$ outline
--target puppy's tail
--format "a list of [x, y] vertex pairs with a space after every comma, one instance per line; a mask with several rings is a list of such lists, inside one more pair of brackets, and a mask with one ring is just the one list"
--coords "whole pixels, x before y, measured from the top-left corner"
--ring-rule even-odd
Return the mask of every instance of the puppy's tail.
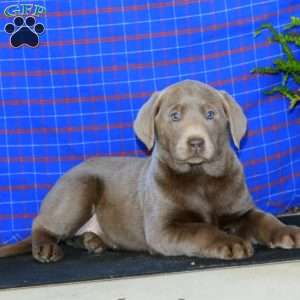
[[32, 238], [30, 237], [26, 239], [19, 242], [15, 244], [11, 245], [0, 246], [0, 258], [3, 257], [14, 256], [19, 254], [30, 253], [31, 251], [32, 242]]

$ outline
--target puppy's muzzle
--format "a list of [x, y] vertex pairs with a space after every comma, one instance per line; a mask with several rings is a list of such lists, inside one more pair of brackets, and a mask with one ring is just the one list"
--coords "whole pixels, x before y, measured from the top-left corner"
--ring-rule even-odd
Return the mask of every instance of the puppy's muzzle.
[[204, 148], [204, 143], [205, 143], [203, 138], [197, 137], [191, 137], [193, 138], [189, 138], [187, 142], [188, 143], [188, 147], [194, 152], [198, 152]]
[[199, 137], [192, 137], [188, 139], [187, 142], [188, 147], [191, 153], [196, 154], [198, 154], [202, 152], [204, 148], [205, 144], [205, 142], [203, 138]]

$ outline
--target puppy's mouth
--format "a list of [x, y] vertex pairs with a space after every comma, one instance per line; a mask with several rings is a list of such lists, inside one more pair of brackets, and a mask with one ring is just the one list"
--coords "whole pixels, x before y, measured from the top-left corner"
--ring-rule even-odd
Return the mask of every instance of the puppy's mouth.
[[175, 160], [179, 163], [184, 164], [194, 165], [198, 165], [202, 164], [202, 163], [207, 161], [207, 159], [202, 156], [196, 155], [194, 155], [185, 159], [179, 159]]
[[209, 151], [205, 148], [198, 149], [194, 149], [178, 148], [178, 150], [174, 152], [173, 158], [176, 163], [181, 164], [187, 164], [192, 166], [195, 165], [199, 165], [203, 163], [206, 163], [210, 161], [213, 155], [212, 155], [211, 151]]
[[205, 159], [202, 157], [192, 157], [188, 159], [187, 162], [188, 164], [193, 165], [198, 165], [204, 162]]

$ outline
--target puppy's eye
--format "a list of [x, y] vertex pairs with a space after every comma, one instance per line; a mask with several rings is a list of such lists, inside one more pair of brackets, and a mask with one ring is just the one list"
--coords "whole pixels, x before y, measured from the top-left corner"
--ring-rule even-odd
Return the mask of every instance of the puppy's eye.
[[206, 115], [206, 119], [210, 120], [214, 119], [215, 115], [215, 112], [211, 110], [207, 112]]
[[180, 121], [181, 119], [181, 113], [177, 111], [173, 112], [171, 112], [170, 115], [170, 119], [175, 122]]

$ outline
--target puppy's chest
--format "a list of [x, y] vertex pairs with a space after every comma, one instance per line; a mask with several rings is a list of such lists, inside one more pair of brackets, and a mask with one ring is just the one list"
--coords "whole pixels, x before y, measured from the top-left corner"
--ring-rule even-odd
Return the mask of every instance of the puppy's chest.
[[220, 178], [222, 179], [209, 181], [205, 180], [200, 180], [193, 185], [193, 187], [188, 190], [182, 191], [182, 195], [185, 206], [187, 210], [190, 210], [198, 214], [207, 222], [211, 223], [215, 223], [217, 218], [227, 215], [237, 210], [238, 210], [239, 200], [237, 199], [238, 195], [235, 193], [236, 189], [235, 185], [230, 179], [226, 178]]

